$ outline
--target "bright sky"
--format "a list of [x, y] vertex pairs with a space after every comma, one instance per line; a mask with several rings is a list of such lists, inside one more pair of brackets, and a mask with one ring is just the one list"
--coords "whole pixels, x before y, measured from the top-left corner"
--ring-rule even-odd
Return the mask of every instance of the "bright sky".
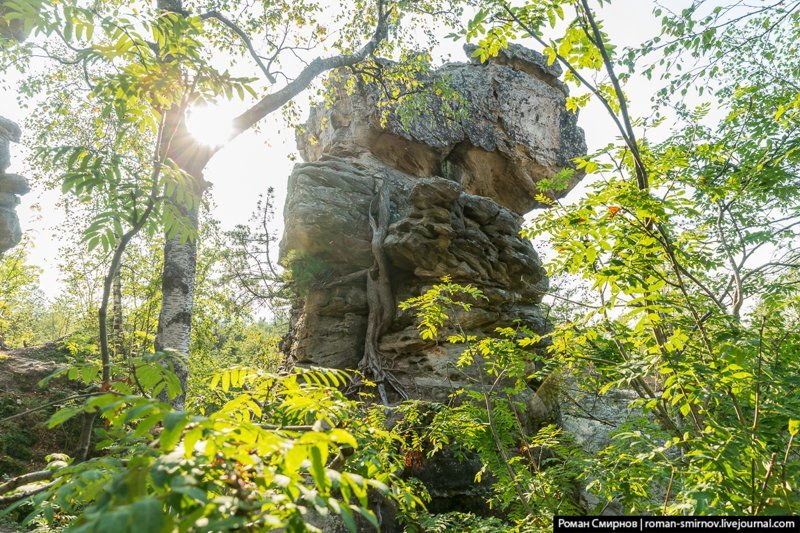
[[[287, 179], [294, 164], [289, 155], [296, 153], [293, 129], [285, 126], [279, 116], [266, 119], [259, 133], [249, 132], [238, 137], [217, 154], [206, 169], [206, 177], [213, 185], [211, 192], [216, 206], [212, 215], [221, 221], [225, 228], [246, 223], [255, 207], [258, 196], [272, 186], [276, 192], [276, 205], [283, 206], [286, 192]], [[32, 261], [43, 268], [42, 288], [49, 297], [59, 294], [58, 250], [63, 238], [59, 230], [64, 215], [55, 206], [59, 193], [38, 189], [24, 197], [18, 211], [24, 231], [33, 239]], [[605, 22], [605, 29], [617, 46], [632, 46], [658, 34], [659, 23], [652, 14], [654, 0], [618, 0], [603, 9], [600, 16]], [[585, 130], [590, 151], [613, 140], [616, 134], [605, 111], [595, 103], [581, 111], [579, 123]], [[643, 79], [635, 79], [626, 87], [634, 115], [648, 113], [650, 96], [654, 86]], [[0, 91], [2, 102], [1, 114], [22, 124], [26, 118], [26, 113], [36, 113], [35, 109], [19, 110], [12, 94]], [[442, 39], [442, 43], [434, 52], [434, 56], [441, 57], [450, 54], [454, 60], [462, 60], [461, 44]], [[24, 169], [22, 151], [17, 146], [12, 169]], [[670, 0], [667, 5], [677, 10], [690, 4], [690, 0]], [[582, 194], [579, 187], [573, 194]], [[535, 48], [532, 43], [520, 42]], [[280, 214], [276, 223], [282, 223]]]

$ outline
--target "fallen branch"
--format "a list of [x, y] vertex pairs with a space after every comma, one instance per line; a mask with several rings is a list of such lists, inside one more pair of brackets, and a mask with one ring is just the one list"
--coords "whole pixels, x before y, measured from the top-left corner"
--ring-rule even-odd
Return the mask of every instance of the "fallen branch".
[[48, 481], [52, 479], [56, 471], [54, 470], [43, 470], [17, 476], [4, 483], [0, 484], [0, 495], [2, 495], [12, 491], [19, 487], [42, 481]]
[[0, 506], [8, 505], [38, 494], [47, 490], [54, 486], [56, 482], [55, 481], [35, 488], [28, 491], [15, 494], [8, 496], [0, 497]]

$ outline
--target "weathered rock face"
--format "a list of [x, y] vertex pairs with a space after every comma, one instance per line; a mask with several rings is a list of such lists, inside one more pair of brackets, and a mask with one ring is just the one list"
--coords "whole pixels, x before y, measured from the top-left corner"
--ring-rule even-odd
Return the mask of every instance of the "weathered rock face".
[[[586, 147], [582, 130], [576, 126], [577, 116], [565, 109], [566, 88], [558, 78], [561, 72], [557, 65], [547, 66], [544, 58], [535, 52], [513, 44], [504, 54], [486, 64], [447, 64], [434, 75], [445, 79], [461, 100], [454, 103], [431, 102], [425, 115], [409, 120], [391, 114], [386, 124], [381, 127], [381, 112], [369, 94], [341, 95], [333, 109], [319, 107], [313, 110], [307, 125], [307, 133], [297, 140], [301, 154], [306, 161], [316, 161], [327, 155], [350, 157], [371, 154], [388, 166], [413, 176], [444, 176], [459, 182], [466, 193], [487, 197], [521, 215], [540, 205], [534, 199], [537, 181], [551, 177], [568, 165], [571, 159], [585, 154]], [[463, 107], [464, 117], [454, 121], [447, 109], [455, 105]], [[574, 186], [581, 177], [576, 173], [568, 187]]]
[[[331, 108], [315, 108], [298, 143], [306, 163], [298, 164], [290, 176], [281, 257], [294, 259], [295, 279], [310, 278], [294, 306], [290, 334], [284, 342], [284, 349], [297, 364], [356, 369], [365, 353], [370, 306], [365, 273], [375, 262], [369, 211], [375, 211], [379, 190], [385, 190], [390, 197], [389, 218], [382, 244], [394, 303], [419, 295], [448, 274], [456, 282], [478, 286], [488, 297], [459, 319], [467, 334], [492, 333], [496, 328], [520, 322], [540, 333], [548, 328], [539, 304], [548, 282], [532, 244], [520, 237], [521, 215], [535, 207], [536, 183], [568, 166], [570, 159], [586, 152], [584, 138], [575, 116], [565, 110], [566, 91], [555, 70], [538, 53], [516, 46], [489, 64], [461, 63], [445, 65], [433, 76], [445, 76], [467, 109], [455, 120], [441, 102], [431, 102], [429, 113], [407, 122], [392, 114], [382, 122], [368, 88], [350, 95], [342, 94]], [[377, 339], [377, 348], [392, 373], [412, 397], [444, 401], [451, 390], [466, 382], [453, 365], [462, 347], [421, 340], [412, 316], [398, 311]]]
[[[368, 212], [376, 190], [384, 183], [390, 183], [392, 221], [383, 244], [392, 269], [392, 288], [397, 302], [416, 296], [448, 274], [457, 282], [477, 284], [489, 298], [460, 319], [467, 331], [489, 333], [499, 326], [510, 326], [517, 318], [541, 332], [546, 328], [538, 304], [548, 283], [532, 245], [518, 237], [520, 217], [487, 198], [466, 194], [457, 183], [441, 177], [417, 178], [383, 166], [378, 159], [368, 156], [362, 159], [346, 161], [336, 158], [297, 166], [290, 179], [286, 211], [292, 218], [287, 218], [283, 246], [284, 253], [293, 250], [315, 257], [319, 279], [295, 309], [290, 354], [299, 363], [339, 368], [357, 368], [363, 354], [368, 308], [364, 276], [341, 283], [349, 274], [361, 272], [372, 264]], [[393, 361], [393, 371], [414, 396], [442, 400], [459, 381], [450, 368], [460, 350], [457, 346], [437, 345], [421, 340], [411, 316], [400, 314], [380, 341], [379, 350]]]
[[[0, 116], [0, 257], [6, 251], [20, 243], [22, 232], [15, 209], [19, 202], [18, 196], [29, 192], [29, 186], [27, 180], [21, 176], [14, 174], [5, 174], [10, 164], [10, 142], [19, 143], [21, 133], [18, 125], [10, 120]], [[22, 24], [22, 20], [16, 19], [9, 20], [3, 16], [12, 10], [4, 4], [0, 6], [0, 40], [14, 40], [22, 42], [27, 38], [31, 30]], [[38, 11], [39, 7], [33, 6]]]
[[[540, 54], [514, 46], [490, 64], [448, 64], [433, 75], [445, 77], [465, 107], [464, 113], [450, 114], [444, 102], [428, 102], [427, 113], [409, 121], [396, 115], [382, 116], [369, 86], [353, 94], [341, 94], [332, 107], [314, 109], [298, 144], [305, 163], [298, 164], [290, 176], [281, 254], [289, 263], [300, 293], [293, 306], [290, 332], [282, 345], [294, 364], [363, 370], [385, 388], [382, 400], [391, 400], [391, 391], [430, 401], [445, 401], [454, 389], [470, 385], [471, 370], [457, 369], [455, 363], [464, 346], [421, 340], [413, 315], [396, 310], [396, 303], [421, 294], [448, 274], [455, 282], [477, 286], [487, 297], [456, 318], [467, 335], [493, 335], [495, 328], [520, 323], [541, 334], [549, 327], [539, 303], [549, 283], [532, 244], [519, 236], [523, 214], [536, 206], [537, 183], [567, 167], [571, 159], [586, 152], [582, 131], [576, 126], [576, 117], [565, 111], [566, 90], [558, 79], [559, 71], [547, 66]], [[485, 487], [474, 483], [476, 464], [458, 462], [444, 454], [412, 474], [423, 481], [434, 499], [429, 507], [433, 512], [458, 511], [484, 512]], [[527, 403], [527, 420], [532, 427], [551, 416], [559, 395], [526, 393], [519, 399]], [[574, 173], [570, 187], [581, 177]]]
[[18, 218], [15, 209], [20, 201], [18, 196], [29, 192], [29, 185], [25, 178], [16, 174], [5, 173], [10, 165], [10, 142], [19, 142], [20, 136], [20, 131], [18, 126], [10, 120], [0, 117], [0, 255], [20, 242], [22, 234]]

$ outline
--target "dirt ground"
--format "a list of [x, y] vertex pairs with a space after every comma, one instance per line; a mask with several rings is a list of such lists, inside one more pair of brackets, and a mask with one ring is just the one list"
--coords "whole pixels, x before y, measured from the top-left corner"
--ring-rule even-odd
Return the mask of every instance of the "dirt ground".
[[[74, 428], [68, 425], [52, 429], [47, 428], [47, 420], [60, 406], [59, 400], [75, 393], [75, 386], [62, 378], [50, 381], [46, 386], [39, 386], [40, 381], [66, 364], [66, 352], [55, 344], [4, 351], [0, 351], [0, 482], [4, 478], [35, 470], [46, 464], [45, 457], [52, 452], [69, 453], [77, 437]], [[52, 402], [56, 403], [42, 410], [7, 421], [3, 419]]]

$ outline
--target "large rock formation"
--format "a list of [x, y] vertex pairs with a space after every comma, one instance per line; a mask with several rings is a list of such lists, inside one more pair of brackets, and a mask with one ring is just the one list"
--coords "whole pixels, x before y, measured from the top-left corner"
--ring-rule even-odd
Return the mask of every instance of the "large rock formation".
[[[15, 209], [19, 202], [18, 196], [29, 192], [29, 186], [27, 180], [21, 176], [14, 174], [5, 174], [10, 164], [10, 142], [19, 143], [21, 133], [18, 125], [0, 115], [0, 255], [20, 242], [22, 233]], [[22, 42], [27, 38], [31, 30], [17, 17], [6, 17], [8, 13], [16, 10], [4, 3], [0, 7], [0, 41], [5, 40]], [[41, 6], [33, 5], [33, 9], [38, 12]]]
[[20, 202], [19, 195], [25, 195], [29, 190], [29, 185], [25, 178], [16, 174], [7, 174], [6, 171], [10, 165], [10, 142], [20, 142], [20, 129], [15, 123], [0, 116], [0, 255], [20, 242], [22, 234], [18, 218], [15, 209]]
[[[284, 349], [297, 364], [354, 369], [364, 365], [367, 352], [378, 352], [395, 385], [412, 397], [441, 401], [465, 380], [453, 366], [462, 347], [421, 340], [412, 315], [394, 311], [396, 303], [420, 294], [447, 274], [456, 282], [478, 286], [488, 298], [459, 319], [467, 334], [489, 333], [518, 321], [540, 333], [548, 327], [539, 304], [548, 282], [534, 247], [519, 236], [522, 215], [536, 206], [537, 183], [570, 165], [570, 159], [586, 153], [582, 131], [576, 124], [576, 116], [565, 109], [566, 90], [558, 78], [560, 71], [535, 52], [514, 45], [500, 57], [486, 63], [448, 63], [432, 76], [448, 83], [465, 109], [454, 115], [442, 101], [428, 100], [423, 114], [410, 120], [395, 113], [383, 116], [370, 86], [347, 95], [343, 90], [332, 106], [314, 108], [304, 133], [297, 138], [305, 163], [298, 164], [290, 176], [281, 253], [289, 262], [302, 293], [293, 308], [290, 333], [284, 343]], [[390, 298], [389, 312], [375, 318], [376, 301], [385, 301]], [[381, 287], [374, 274], [379, 268], [389, 287]], [[580, 178], [576, 172], [568, 188]]]

